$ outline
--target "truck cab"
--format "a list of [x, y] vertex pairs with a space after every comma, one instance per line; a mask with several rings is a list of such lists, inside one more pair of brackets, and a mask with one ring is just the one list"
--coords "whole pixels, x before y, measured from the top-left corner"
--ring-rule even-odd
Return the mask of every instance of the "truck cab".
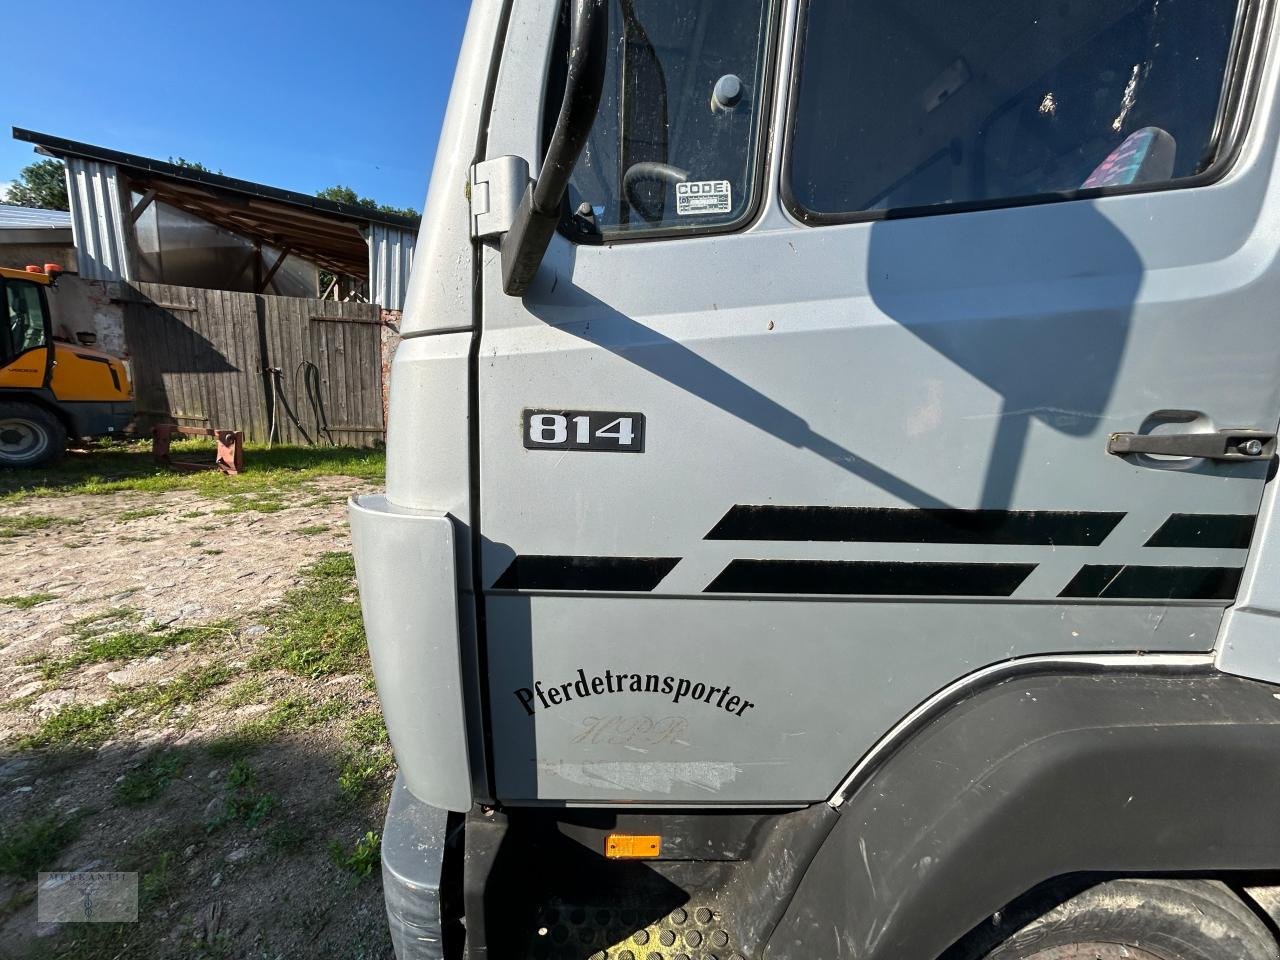
[[125, 364], [117, 357], [89, 346], [56, 339], [47, 299], [56, 282], [56, 270], [42, 272], [33, 267], [23, 270], [0, 268], [0, 466], [35, 467], [57, 458], [65, 448], [67, 439], [111, 435], [124, 431], [133, 417], [132, 388]]
[[1275, 472], [1280, 380], [1277, 40], [1269, 1], [856, 3], [836, 0], [474, 0], [441, 135], [391, 378], [386, 494], [352, 501], [352, 532], [370, 652], [399, 769], [382, 843], [387, 907], [398, 956], [784, 960], [790, 958], [1061, 960], [1274, 958], [1280, 850], [1280, 585]]

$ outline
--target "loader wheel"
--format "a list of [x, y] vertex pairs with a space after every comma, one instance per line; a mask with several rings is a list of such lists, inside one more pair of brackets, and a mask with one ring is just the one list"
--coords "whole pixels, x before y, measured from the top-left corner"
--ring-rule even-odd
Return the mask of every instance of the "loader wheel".
[[66, 430], [52, 413], [36, 405], [19, 402], [0, 402], [0, 466], [13, 467], [34, 467], [48, 463], [61, 456], [66, 446]]
[[1216, 881], [1145, 879], [1123, 879], [1096, 884], [1028, 923], [985, 956], [989, 960], [1278, 960], [1280, 949], [1265, 924], [1226, 885]]

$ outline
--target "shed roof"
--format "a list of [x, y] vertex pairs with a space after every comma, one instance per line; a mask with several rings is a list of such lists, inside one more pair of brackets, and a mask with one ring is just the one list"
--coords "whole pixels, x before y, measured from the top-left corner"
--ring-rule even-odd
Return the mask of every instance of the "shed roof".
[[128, 180], [131, 188], [232, 231], [303, 256], [336, 273], [363, 278], [369, 271], [369, 248], [363, 232], [372, 225], [382, 225], [416, 232], [417, 220], [199, 170], [15, 127], [13, 138], [34, 144], [41, 153], [62, 159], [76, 158], [114, 165]]
[[40, 229], [61, 230], [70, 230], [72, 223], [70, 213], [66, 211], [41, 209], [0, 203], [0, 230], [36, 230]]

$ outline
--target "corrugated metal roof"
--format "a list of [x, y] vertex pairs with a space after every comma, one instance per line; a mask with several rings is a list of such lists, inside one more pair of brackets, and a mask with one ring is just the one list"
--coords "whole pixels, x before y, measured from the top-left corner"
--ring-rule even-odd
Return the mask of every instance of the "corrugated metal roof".
[[416, 240], [416, 231], [406, 230], [372, 222], [365, 232], [369, 247], [369, 300], [388, 310], [403, 310]]
[[69, 212], [0, 204], [0, 229], [22, 229], [26, 230], [42, 228], [55, 229], [66, 229], [72, 227], [72, 220]]

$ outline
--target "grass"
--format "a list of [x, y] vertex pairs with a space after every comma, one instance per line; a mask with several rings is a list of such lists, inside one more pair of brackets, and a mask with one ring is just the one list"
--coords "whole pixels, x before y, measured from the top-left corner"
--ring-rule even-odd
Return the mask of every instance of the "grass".
[[369, 711], [360, 714], [353, 718], [348, 727], [348, 736], [356, 744], [362, 746], [375, 746], [389, 743], [389, 738], [381, 712]]
[[367, 671], [368, 660], [360, 608], [354, 597], [355, 571], [351, 553], [330, 552], [302, 570], [303, 584], [286, 594], [281, 610], [269, 632], [262, 638], [261, 651], [254, 664], [259, 667], [276, 667], [311, 678], [332, 674]]
[[380, 863], [380, 834], [368, 830], [349, 850], [336, 840], [331, 842], [329, 849], [331, 857], [337, 866], [354, 874], [358, 881], [369, 877]]
[[346, 736], [350, 746], [340, 754], [338, 781], [340, 799], [353, 803], [375, 794], [380, 787], [386, 785], [395, 763], [389, 744], [389, 737], [381, 714], [377, 711], [368, 711], [355, 716], [347, 725]]
[[164, 515], [165, 511], [158, 508], [137, 508], [139, 509], [126, 510], [117, 514], [117, 519], [121, 521], [128, 521]]
[[24, 879], [34, 879], [34, 875], [41, 870], [55, 865], [58, 854], [76, 838], [80, 831], [79, 820], [60, 820], [56, 814], [46, 814], [19, 822], [7, 829], [0, 830], [0, 873]]
[[[21, 516], [0, 516], [0, 538], [13, 538], [58, 526], [80, 525], [85, 522], [84, 518], [68, 517], [53, 515], [25, 515]], [[0, 474], [0, 488], [4, 487], [4, 477]], [[0, 497], [0, 502], [4, 502], [4, 498]]]
[[22, 609], [28, 609], [45, 602], [58, 598], [57, 594], [37, 592], [23, 595], [13, 595], [0, 597], [0, 604]]
[[329, 526], [320, 524], [322, 525], [309, 525], [298, 528], [296, 532], [301, 535], [312, 536], [328, 532]]
[[267, 695], [267, 686], [263, 679], [255, 676], [250, 677], [235, 684], [222, 698], [222, 704], [232, 709], [259, 702]]
[[246, 757], [263, 744], [289, 733], [319, 725], [340, 717], [347, 707], [341, 699], [333, 698], [316, 705], [304, 696], [289, 696], [275, 703], [266, 714], [220, 737], [209, 745], [210, 755], [218, 759], [234, 759]]
[[159, 798], [165, 791], [174, 778], [179, 775], [185, 764], [185, 758], [179, 754], [171, 751], [163, 751], [152, 756], [140, 767], [127, 773], [116, 789], [116, 796], [119, 802], [131, 806], [141, 805]]
[[232, 514], [249, 512], [268, 513], [274, 513], [279, 512], [287, 508], [288, 504], [284, 502], [279, 491], [263, 491], [265, 492], [233, 493], [224, 496], [223, 500], [228, 505], [213, 510], [213, 514]]
[[150, 631], [128, 631], [90, 638], [69, 656], [42, 665], [41, 674], [46, 680], [61, 677], [80, 666], [105, 662], [134, 660], [148, 657], [168, 649], [204, 641], [217, 634], [229, 635], [233, 626], [229, 621], [221, 621], [209, 625]]
[[137, 711], [127, 719], [134, 721], [167, 716], [174, 708], [198, 702], [211, 690], [227, 682], [233, 674], [227, 667], [212, 665], [188, 670], [169, 684], [148, 684], [126, 691], [99, 704], [72, 704], [46, 718], [35, 731], [14, 741], [13, 746], [19, 749], [38, 749], [56, 746], [95, 746], [104, 742], [120, 729], [124, 714], [128, 709]]
[[76, 638], [81, 640], [107, 632], [111, 626], [110, 621], [122, 620], [133, 621], [137, 619], [138, 613], [137, 608], [121, 606], [110, 608], [106, 610], [80, 618], [68, 624], [68, 628]]
[[374, 793], [377, 788], [387, 783], [389, 772], [394, 768], [394, 759], [390, 749], [385, 748], [373, 752], [356, 750], [348, 751], [341, 761], [338, 779], [339, 794], [342, 799], [349, 802], [356, 802]]
[[[338, 447], [301, 447], [277, 446], [269, 450], [260, 445], [246, 445], [246, 472], [230, 478], [217, 471], [176, 471], [154, 464], [148, 443], [111, 444], [88, 452], [71, 452], [55, 464], [39, 468], [6, 470], [0, 477], [0, 503], [65, 494], [103, 494], [121, 491], [163, 492], [188, 489], [210, 497], [269, 493], [305, 487], [310, 480], [320, 476], [342, 475], [377, 481], [384, 477], [385, 459], [383, 451]], [[174, 442], [173, 448], [180, 458], [195, 457], [197, 451], [212, 453], [210, 444], [202, 440]], [[0, 517], [0, 537], [19, 534], [5, 531], [18, 528]], [[62, 518], [53, 522], [73, 522]]]
[[276, 798], [260, 789], [256, 773], [247, 762], [238, 761], [230, 768], [226, 782], [224, 802], [220, 813], [205, 824], [206, 832], [212, 832], [231, 823], [240, 823], [251, 828], [258, 826], [270, 813], [277, 803]]

